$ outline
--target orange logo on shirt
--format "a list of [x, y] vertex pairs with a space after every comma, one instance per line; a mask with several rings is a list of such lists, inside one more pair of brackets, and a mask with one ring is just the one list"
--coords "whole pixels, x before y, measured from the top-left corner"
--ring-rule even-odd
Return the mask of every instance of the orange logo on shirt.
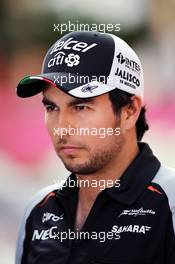
[[162, 195], [162, 193], [158, 190], [152, 186], [151, 185], [146, 188], [153, 192], [157, 192], [157, 193]]
[[41, 207], [47, 202], [49, 198], [54, 196], [57, 195], [53, 192], [52, 192], [48, 194], [43, 201], [43, 202], [38, 205], [40, 207]]

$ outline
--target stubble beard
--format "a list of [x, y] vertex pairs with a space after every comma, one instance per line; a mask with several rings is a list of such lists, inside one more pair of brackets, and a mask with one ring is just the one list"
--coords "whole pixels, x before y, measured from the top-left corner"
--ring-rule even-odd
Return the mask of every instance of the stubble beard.
[[116, 159], [117, 155], [121, 152], [124, 142], [122, 135], [118, 136], [113, 141], [112, 139], [108, 145], [101, 148], [96, 149], [92, 150], [88, 147], [84, 148], [88, 151], [89, 154], [87, 160], [83, 162], [80, 162], [76, 161], [76, 157], [72, 156], [74, 155], [69, 155], [69, 158], [66, 159], [62, 158], [59, 154], [59, 156], [63, 163], [66, 169], [72, 173], [77, 174], [86, 175], [95, 173], [100, 170], [104, 168], [106, 166], [114, 159]]

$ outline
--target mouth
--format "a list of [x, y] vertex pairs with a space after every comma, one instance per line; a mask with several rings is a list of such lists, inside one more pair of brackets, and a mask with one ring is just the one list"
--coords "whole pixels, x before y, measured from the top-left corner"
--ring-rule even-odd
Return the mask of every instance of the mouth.
[[67, 154], [75, 152], [81, 149], [82, 148], [70, 145], [65, 145], [67, 146], [60, 147], [59, 150], [61, 152], [63, 152]]

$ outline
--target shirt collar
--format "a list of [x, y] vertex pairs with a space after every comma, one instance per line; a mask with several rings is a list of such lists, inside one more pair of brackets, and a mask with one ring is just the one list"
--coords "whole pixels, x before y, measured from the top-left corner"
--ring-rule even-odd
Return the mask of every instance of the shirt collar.
[[77, 183], [77, 179], [74, 173], [71, 173], [68, 178], [67, 178], [65, 182], [58, 191], [57, 194], [63, 196], [69, 196], [77, 193], [79, 188], [78, 189]]
[[156, 174], [160, 167], [160, 163], [158, 159], [153, 155], [153, 153], [148, 144], [144, 143], [138, 143], [139, 148], [139, 152], [135, 159], [134, 159], [125, 171], [120, 178], [120, 187], [115, 187], [105, 189], [106, 192], [113, 198], [119, 202], [129, 205], [133, 204], [142, 193], [144, 190], [150, 183]]

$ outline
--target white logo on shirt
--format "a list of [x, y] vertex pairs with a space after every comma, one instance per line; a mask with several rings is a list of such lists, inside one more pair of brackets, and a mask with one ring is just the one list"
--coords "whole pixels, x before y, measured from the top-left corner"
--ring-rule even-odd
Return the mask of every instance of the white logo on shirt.
[[64, 214], [62, 214], [59, 216], [56, 215], [52, 213], [46, 212], [45, 214], [44, 212], [42, 219], [42, 223], [46, 222], [50, 220], [54, 221], [55, 222], [60, 221], [58, 220], [63, 220], [64, 218], [63, 219]]
[[140, 233], [144, 234], [149, 231], [150, 231], [151, 227], [142, 225], [141, 226], [139, 225], [135, 225], [119, 226], [115, 225], [113, 226], [111, 231], [118, 234], [123, 233], [129, 233], [127, 232], [136, 233]]
[[153, 209], [147, 209], [145, 210], [142, 208], [138, 209], [124, 210], [123, 211], [118, 217], [121, 217], [123, 215], [127, 215], [136, 217], [137, 216], [142, 216], [148, 214], [155, 215], [155, 211], [151, 210]]
[[32, 238], [32, 241], [37, 240], [42, 240], [55, 239], [55, 234], [54, 230], [57, 229], [57, 226], [54, 226], [46, 230], [42, 230], [40, 231], [36, 229], [34, 230]]

